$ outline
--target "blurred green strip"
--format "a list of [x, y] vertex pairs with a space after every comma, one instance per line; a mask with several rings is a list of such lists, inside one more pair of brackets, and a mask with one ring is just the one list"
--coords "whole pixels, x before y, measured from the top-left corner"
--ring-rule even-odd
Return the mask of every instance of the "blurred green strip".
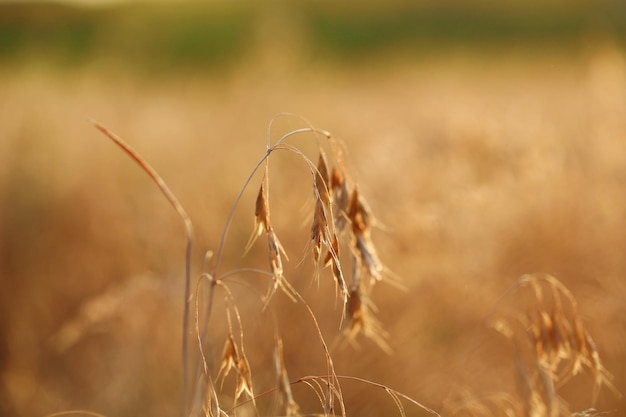
[[33, 52], [40, 52], [46, 49], [53, 49], [70, 56], [78, 56], [88, 53], [92, 47], [96, 26], [88, 14], [82, 13], [77, 9], [52, 5], [35, 5], [16, 3], [0, 5], [0, 56], [7, 57], [15, 57], [25, 50]]
[[[58, 4], [12, 3], [0, 5], [0, 60], [15, 60], [36, 57], [74, 64], [96, 58], [113, 58], [131, 66], [150, 68], [205, 68], [230, 63], [255, 45], [255, 32], [259, 19], [267, 18], [269, 12], [251, 1], [215, 5], [192, 3], [127, 5], [95, 9], [72, 7]], [[623, 42], [626, 37], [626, 3], [576, 3], [583, 6], [537, 10], [519, 6], [503, 8], [482, 7], [470, 9], [467, 5], [411, 6], [399, 3], [394, 6], [365, 7], [354, 4], [350, 7], [312, 1], [280, 5], [291, 10], [286, 16], [297, 16], [298, 33], [293, 35], [303, 43], [302, 47], [317, 50], [317, 55], [336, 60], [357, 55], [366, 55], [399, 45], [414, 49], [423, 47], [433, 49], [451, 44], [471, 47], [488, 45], [531, 45], [539, 47], [548, 43], [577, 43], [588, 34], [601, 33]]]
[[618, 5], [613, 7], [606, 7], [553, 10], [496, 10], [457, 8], [416, 9], [397, 12], [355, 13], [343, 11], [330, 14], [323, 11], [313, 12], [310, 17], [311, 31], [316, 42], [334, 54], [360, 54], [382, 49], [392, 45], [430, 45], [434, 47], [452, 44], [475, 46], [509, 44], [533, 44], [540, 47], [542, 43], [558, 43], [579, 42], [585, 35], [599, 33], [623, 40], [626, 36], [626, 7]]
[[251, 12], [246, 9], [220, 9], [194, 6], [150, 5], [127, 5], [98, 9], [79, 8], [58, 4], [13, 3], [0, 6], [0, 59], [12, 59], [17, 60], [34, 57], [73, 64], [93, 58], [100, 57], [117, 59], [127, 65], [157, 69], [185, 66], [196, 67], [214, 67], [226, 63], [243, 51], [251, 24]]

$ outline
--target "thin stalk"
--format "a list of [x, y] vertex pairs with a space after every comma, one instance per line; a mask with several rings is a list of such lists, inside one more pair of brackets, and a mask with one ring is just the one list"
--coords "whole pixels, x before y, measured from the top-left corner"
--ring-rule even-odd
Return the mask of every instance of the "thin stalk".
[[[186, 237], [185, 262], [185, 281], [184, 304], [182, 331], [183, 393], [183, 401], [186, 402], [188, 378], [188, 330], [191, 277], [191, 255], [193, 236], [193, 226], [190, 218], [181, 204], [155, 169], [136, 151], [120, 137], [99, 123], [94, 120], [90, 120], [95, 127], [117, 145], [130, 157], [139, 165], [141, 169], [149, 175], [169, 202], [175, 209], [184, 226]], [[185, 416], [187, 413], [186, 404], [183, 408]]]
[[302, 133], [317, 133], [328, 137], [331, 135], [326, 131], [321, 130], [311, 127], [296, 129], [284, 135], [272, 146], [268, 146], [266, 152], [254, 167], [243, 185], [233, 204], [228, 216], [223, 230], [218, 248], [216, 252], [215, 261], [211, 272], [213, 276], [218, 277], [217, 271], [221, 260], [221, 256], [225, 245], [226, 238], [233, 220], [234, 214], [244, 193], [255, 174], [260, 167], [269, 157], [274, 150], [279, 149], [281, 144], [290, 137]]
[[[425, 411], [437, 417], [442, 417], [439, 413], [417, 401], [409, 396], [387, 386], [386, 385], [362, 378], [358, 377], [342, 375], [309, 375], [290, 381], [289, 384], [292, 385], [303, 383], [307, 384], [311, 382], [316, 382], [320, 380], [328, 381], [332, 378], [338, 380], [346, 380], [358, 382], [384, 390], [390, 395], [397, 405], [397, 399], [401, 398], [415, 405]], [[237, 404], [227, 411], [227, 414], [253, 401], [253, 398], [249, 398]], [[278, 391], [278, 388], [272, 388], [255, 396], [254, 399], [257, 399], [269, 395]]]

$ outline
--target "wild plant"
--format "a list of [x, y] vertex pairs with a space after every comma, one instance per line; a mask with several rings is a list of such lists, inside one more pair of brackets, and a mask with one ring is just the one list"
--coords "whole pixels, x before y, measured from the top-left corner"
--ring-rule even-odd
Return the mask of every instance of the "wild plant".
[[[522, 296], [526, 304], [526, 312], [514, 310], [499, 315], [491, 323], [491, 327], [512, 344], [515, 353], [513, 366], [517, 389], [517, 393], [499, 393], [483, 397], [468, 395], [449, 411], [452, 416], [494, 416], [525, 417], [598, 416], [604, 414], [594, 410], [601, 388], [606, 387], [617, 396], [622, 396], [612, 382], [613, 377], [604, 366], [595, 342], [582, 319], [576, 299], [564, 284], [548, 273], [524, 274], [505, 297], [508, 301], [515, 295]], [[591, 407], [585, 410], [576, 412], [571, 410], [566, 400], [559, 395], [559, 390], [575, 377], [590, 377], [591, 388], [588, 403]]]
[[[385, 352], [391, 352], [386, 333], [377, 317], [371, 293], [380, 281], [394, 282], [393, 276], [382, 262], [372, 238], [376, 221], [353, 173], [346, 164], [346, 152], [343, 143], [329, 132], [319, 129], [304, 121], [304, 127], [288, 132], [272, 143], [272, 122], [268, 129], [266, 149], [244, 183], [232, 206], [215, 252], [208, 251], [202, 272], [193, 280], [191, 272], [193, 235], [193, 224], [183, 207], [157, 172], [129, 144], [101, 124], [94, 121], [94, 126], [128, 154], [142, 170], [148, 174], [175, 210], [184, 226], [186, 237], [184, 309], [182, 322], [183, 416], [207, 416], [262, 415], [257, 403], [261, 397], [273, 395], [282, 409], [279, 415], [347, 415], [340, 381], [349, 380], [362, 382], [385, 391], [397, 406], [401, 415], [405, 415], [402, 399], [432, 414], [438, 414], [414, 400], [384, 385], [362, 379], [337, 374], [331, 351], [313, 310], [285, 272], [284, 264], [288, 258], [271, 218], [270, 163], [277, 154], [284, 151], [298, 156], [310, 174], [310, 185], [313, 202], [306, 252], [314, 267], [313, 280], [325, 279], [327, 275], [334, 281], [335, 297], [340, 306], [339, 340], [354, 342], [361, 335], [370, 339]], [[274, 375], [274, 384], [261, 393], [253, 377], [256, 373], [246, 353], [246, 345], [255, 342], [244, 341], [245, 332], [238, 297], [233, 288], [235, 279], [250, 275], [261, 277], [267, 282], [265, 293], [260, 296], [259, 315], [268, 310], [279, 292], [295, 303], [301, 303], [315, 329], [326, 364], [326, 374], [290, 379], [283, 355], [284, 340], [277, 325], [273, 330], [273, 355], [265, 360]], [[235, 211], [245, 193], [260, 174], [261, 180], [257, 186], [253, 231], [242, 252], [248, 253], [260, 239], [266, 240], [267, 268], [242, 268], [223, 272], [221, 265]], [[319, 402], [319, 410], [302, 410], [291, 389], [294, 384], [308, 386]], [[209, 322], [216, 319], [213, 313], [218, 299], [223, 300], [226, 332], [225, 340], [218, 340], [209, 331]], [[293, 143], [299, 139], [315, 140], [318, 157], [310, 158]], [[235, 377], [234, 387], [229, 392], [225, 380], [232, 373]], [[221, 355], [215, 353], [215, 347], [222, 345]]]
[[[182, 343], [183, 395], [182, 416], [226, 417], [240, 415], [270, 415], [258, 403], [270, 396], [275, 400], [274, 415], [297, 416], [344, 416], [348, 414], [342, 388], [343, 381], [356, 381], [387, 392], [401, 417], [407, 415], [404, 404], [413, 404], [421, 411], [437, 416], [476, 417], [498, 416], [517, 417], [589, 417], [603, 415], [594, 409], [572, 412], [558, 391], [572, 379], [581, 375], [590, 375], [592, 387], [589, 402], [594, 407], [603, 386], [620, 395], [602, 362], [595, 342], [583, 322], [574, 296], [559, 280], [547, 274], [531, 274], [522, 276], [506, 297], [526, 294], [526, 312], [515, 311], [497, 316], [490, 326], [511, 343], [515, 355], [514, 368], [518, 389], [516, 393], [499, 393], [486, 396], [464, 395], [441, 414], [388, 386], [357, 377], [337, 374], [332, 349], [311, 305], [286, 271], [287, 251], [272, 220], [270, 164], [280, 151], [297, 155], [308, 171], [312, 200], [305, 254], [313, 266], [312, 282], [328, 278], [334, 283], [335, 293], [333, 297], [340, 307], [339, 341], [355, 342], [360, 335], [368, 338], [384, 352], [391, 353], [388, 336], [377, 316], [371, 294], [380, 282], [396, 283], [393, 275], [382, 262], [371, 236], [377, 222], [346, 160], [345, 146], [337, 137], [304, 121], [304, 127], [290, 131], [272, 143], [272, 122], [268, 129], [266, 149], [243, 184], [228, 215], [216, 250], [207, 252], [201, 273], [192, 279], [193, 224], [183, 207], [157, 172], [130, 145], [101, 124], [93, 122], [94, 126], [121, 148], [149, 175], [178, 214], [186, 233], [184, 300]], [[241, 294], [234, 287], [241, 284], [256, 295], [249, 277], [261, 278], [266, 283], [264, 291], [258, 294], [258, 315], [271, 311], [278, 293], [303, 306], [307, 319], [312, 325], [325, 362], [325, 373], [291, 378], [284, 358], [285, 340], [276, 322], [271, 332], [272, 352], [260, 362], [272, 365], [254, 368], [245, 348], [258, 342], [248, 340], [242, 313]], [[241, 268], [223, 271], [222, 264], [228, 234], [243, 196], [252, 186], [256, 189], [254, 210], [249, 210], [254, 228], [242, 251], [246, 255], [263, 239], [267, 258], [266, 268]], [[303, 409], [294, 393], [294, 386], [306, 386], [318, 402], [316, 409]], [[225, 335], [211, 333], [209, 324], [219, 319], [214, 313], [222, 301]], [[293, 143], [299, 139], [314, 140], [317, 153], [312, 159]], [[254, 378], [260, 373], [272, 373], [273, 384], [260, 386]], [[252, 181], [260, 176], [260, 182], [255, 186]]]

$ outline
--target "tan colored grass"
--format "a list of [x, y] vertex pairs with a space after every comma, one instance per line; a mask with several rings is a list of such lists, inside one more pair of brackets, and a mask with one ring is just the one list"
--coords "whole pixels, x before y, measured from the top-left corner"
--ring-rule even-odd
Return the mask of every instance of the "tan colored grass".
[[[283, 136], [272, 146], [268, 145], [267, 151], [256, 166], [243, 187], [227, 221], [216, 255], [208, 265], [210, 271], [201, 273], [195, 292], [196, 302], [195, 327], [202, 367], [194, 371], [191, 392], [186, 392], [184, 397], [192, 401], [184, 406], [185, 414], [201, 409], [205, 415], [215, 416], [230, 415], [219, 406], [226, 378], [233, 370], [236, 375], [233, 398], [233, 411], [250, 400], [258, 415], [251, 364], [245, 352], [244, 330], [237, 304], [228, 282], [235, 275], [247, 272], [259, 273], [263, 270], [247, 269], [219, 274], [218, 270], [226, 236], [234, 210], [257, 169], [264, 167], [263, 178], [257, 195], [254, 216], [254, 229], [244, 249], [245, 254], [250, 252], [256, 240], [265, 232], [268, 244], [269, 274], [272, 279], [263, 301], [262, 313], [268, 307], [279, 287], [293, 302], [302, 302], [306, 307], [323, 347], [328, 376], [310, 379], [325, 415], [346, 414], [341, 387], [336, 375], [332, 358], [314, 314], [303, 297], [293, 286], [284, 274], [283, 256], [287, 259], [286, 252], [279, 240], [270, 219], [269, 172], [270, 157], [276, 150], [289, 151], [300, 155], [312, 174], [315, 201], [310, 235], [313, 261], [318, 269], [330, 268], [338, 293], [342, 295], [345, 323], [343, 335], [352, 341], [359, 333], [371, 339], [386, 352], [392, 351], [385, 340], [387, 336], [381, 324], [374, 316], [375, 309], [369, 298], [374, 283], [382, 280], [382, 266], [371, 239], [372, 214], [355, 185], [351, 191], [346, 184], [356, 184], [355, 179], [346, 180], [342, 153], [329, 133], [310, 127], [295, 130]], [[205, 354], [206, 347], [216, 342], [206, 337], [216, 288], [224, 289], [228, 335], [223, 345], [220, 366], [213, 370]], [[288, 415], [299, 415], [299, 408], [292, 393], [283, 356], [283, 341], [276, 336], [274, 351], [274, 363], [278, 396]], [[134, 151], [119, 138], [97, 123], [97, 128], [119, 145], [149, 174], [177, 210], [188, 227], [188, 249], [191, 243], [191, 224], [183, 209], [159, 175]], [[323, 144], [319, 143], [317, 165], [295, 147], [285, 142], [293, 136], [306, 133], [321, 135], [330, 141], [329, 149], [335, 153], [331, 159], [340, 165], [329, 167]], [[350, 246], [348, 263], [353, 265], [351, 290], [347, 287], [342, 266], [339, 232]], [[200, 284], [206, 280], [209, 286], [209, 297], [204, 315], [200, 319], [198, 299]], [[230, 311], [235, 314], [240, 332], [239, 343], [235, 341]], [[404, 410], [396, 391], [386, 390], [404, 417]], [[192, 392], [203, 386], [202, 407], [197, 404], [197, 395]], [[185, 328], [183, 350], [185, 356], [188, 330]], [[238, 404], [238, 400], [245, 394], [249, 400]], [[185, 293], [186, 306], [191, 298]], [[335, 221], [341, 225], [336, 230]], [[219, 388], [214, 384], [214, 380], [219, 382]], [[185, 310], [185, 325], [188, 314]]]
[[283, 340], [277, 335], [275, 336], [274, 359], [274, 369], [279, 400], [285, 411], [285, 415], [289, 417], [294, 416], [300, 416], [300, 410], [298, 405], [293, 396], [291, 386], [284, 360], [283, 351]]
[[[406, 280], [410, 291], [404, 294], [378, 287], [372, 294], [396, 355], [378, 362], [377, 353], [365, 339], [357, 356], [350, 347], [333, 353], [340, 369], [352, 375], [369, 375], [437, 407], [449, 392], [449, 381], [465, 381], [482, 393], [509, 381], [513, 362], [504, 360], [512, 346], [500, 342], [484, 349], [478, 325], [512, 278], [528, 271], [547, 270], [562, 278], [579, 300], [580, 313], [600, 353], [602, 364], [616, 376], [613, 383], [623, 390], [624, 334], [623, 189], [624, 121], [624, 49], [612, 49], [610, 60], [591, 48], [573, 57], [506, 56], [507, 63], [493, 57], [425, 60], [418, 65], [399, 65], [366, 74], [334, 69], [303, 71], [265, 82], [255, 75], [213, 80], [200, 77], [184, 80], [161, 78], [155, 82], [95, 68], [64, 74], [36, 69], [8, 71], [2, 77], [2, 100], [7, 110], [2, 121], [2, 229], [4, 254], [2, 325], [9, 345], [2, 371], [8, 415], [43, 415], [57, 407], [75, 408], [76, 389], [81, 389], [81, 406], [109, 415], [176, 415], [180, 348], [170, 335], [179, 317], [180, 298], [176, 292], [183, 237], [167, 206], [130, 164], [80, 120], [85, 111], [96, 115], [146, 153], [191, 214], [197, 233], [196, 247], [215, 247], [212, 236], [222, 225], [242, 175], [258, 157], [261, 131], [272, 114], [287, 107], [309, 114], [347, 137], [360, 185], [390, 233], [373, 233], [380, 257]], [[79, 343], [63, 354], [51, 355], [42, 342], [80, 312], [80, 304], [149, 269], [164, 286], [129, 303], [128, 313], [96, 324]], [[278, 290], [273, 309], [281, 314], [286, 363], [293, 378], [302, 374], [301, 356], [314, 359], [320, 347], [315, 344], [296, 349], [291, 329], [300, 329], [301, 318], [282, 306], [283, 294]], [[225, 270], [244, 264], [239, 255], [251, 228], [256, 182], [231, 231], [223, 262]], [[330, 342], [338, 324], [318, 305], [331, 305], [331, 291], [316, 291], [298, 283], [297, 288], [316, 303], [312, 305]], [[303, 233], [298, 218], [287, 231], [279, 226], [278, 210], [272, 212], [277, 234], [292, 259], [299, 260], [301, 245], [292, 242]], [[592, 393], [591, 375], [584, 370], [560, 392], [568, 402], [585, 401]], [[265, 236], [244, 261], [268, 269]], [[622, 409], [622, 403], [602, 388], [596, 413]], [[280, 187], [299, 167], [284, 166], [272, 179], [272, 191], [280, 195]], [[307, 281], [309, 270], [283, 260], [287, 278]], [[216, 367], [226, 332], [209, 332]], [[271, 351], [248, 336], [246, 352], [254, 368], [258, 351]], [[388, 415], [382, 401], [353, 414]], [[298, 214], [300, 200], [271, 200]], [[347, 408], [360, 407], [362, 397], [347, 394]], [[254, 376], [261, 392], [264, 373], [258, 364]], [[351, 264], [344, 263], [345, 280], [350, 285]], [[348, 259], [348, 246], [341, 239], [341, 255]], [[312, 409], [296, 390], [301, 406]], [[258, 279], [269, 285], [273, 277], [267, 275]], [[216, 313], [212, 323], [226, 322]], [[229, 407], [228, 397], [219, 404]]]
[[513, 342], [516, 355], [514, 362], [514, 371], [518, 392], [514, 395], [506, 395], [507, 403], [494, 407], [493, 396], [465, 398], [451, 408], [451, 416], [481, 416], [502, 415], [520, 417], [567, 417], [587, 414], [587, 410], [579, 413], [571, 411], [568, 403], [558, 392], [574, 377], [591, 378], [592, 390], [587, 403], [594, 407], [601, 389], [606, 386], [615, 396], [621, 396], [612, 382], [613, 376], [603, 367], [597, 348], [580, 315], [574, 295], [559, 280], [548, 274], [525, 274], [518, 281], [508, 297], [525, 292], [527, 305], [525, 313], [514, 311], [494, 320], [492, 327], [505, 338]]
[[[278, 288], [293, 301], [303, 303], [317, 330], [327, 364], [327, 376], [301, 378], [293, 382], [289, 381], [283, 354], [283, 340], [275, 335], [273, 358], [276, 388], [278, 399], [288, 416], [302, 415], [291, 388], [292, 383], [303, 383], [313, 389], [325, 416], [346, 415], [341, 385], [328, 348], [314, 313], [306, 301], [285, 276], [283, 257], [288, 258], [270, 221], [269, 170], [270, 157], [277, 150], [291, 151], [300, 156], [312, 174], [314, 205], [310, 234], [310, 248], [318, 279], [321, 270], [329, 267], [339, 294], [343, 295], [342, 335], [353, 344], [360, 333], [370, 339], [389, 354], [392, 350], [387, 341], [388, 334], [375, 316], [376, 310], [370, 295], [376, 284], [383, 280], [384, 268], [371, 237], [375, 222], [371, 210], [359, 190], [354, 179], [347, 179], [343, 163], [330, 167], [324, 146], [320, 144], [317, 164], [285, 141], [298, 134], [311, 133], [332, 139], [327, 132], [310, 127], [290, 132], [269, 147], [242, 189], [240, 197], [258, 168], [264, 166], [264, 175], [257, 195], [254, 215], [255, 227], [243, 251], [249, 253], [262, 233], [267, 235], [269, 267], [270, 285], [263, 301], [262, 312], [270, 305]], [[572, 294], [559, 280], [547, 274], [523, 275], [513, 289], [512, 295], [526, 291], [529, 295], [525, 314], [519, 312], [494, 320], [494, 329], [513, 342], [516, 353], [515, 372], [519, 392], [517, 398], [505, 395], [464, 399], [449, 409], [450, 416], [486, 416], [504, 414], [508, 416], [533, 417], [550, 417], [573, 416], [567, 404], [559, 395], [559, 389], [572, 378], [584, 373], [590, 374], [594, 384], [589, 404], [594, 405], [602, 388], [607, 387], [618, 395], [610, 374], [603, 366], [596, 344], [585, 327]], [[224, 289], [228, 333], [223, 346], [219, 369], [213, 369], [206, 363], [204, 339], [213, 303], [210, 298], [202, 324], [196, 310], [196, 329], [203, 370], [194, 374], [203, 381], [194, 381], [194, 387], [205, 387], [201, 408], [206, 416], [227, 416], [231, 414], [220, 407], [225, 380], [231, 371], [236, 373], [231, 411], [251, 402], [258, 415], [251, 362], [245, 353], [244, 330], [236, 300], [228, 284], [232, 276], [248, 272], [259, 273], [263, 270], [249, 269], [216, 274], [230, 220], [230, 216], [218, 250], [218, 257], [200, 277], [198, 283], [208, 276], [212, 298], [216, 287]], [[99, 129], [126, 150], [140, 166], [150, 174], [187, 224], [185, 212], [155, 171], [120, 139], [105, 128], [96, 124]], [[402, 416], [406, 415], [400, 394], [381, 384]], [[351, 282], [348, 290], [342, 266], [345, 262], [352, 265]], [[230, 311], [236, 315], [240, 342], [235, 341]], [[342, 259], [340, 239], [349, 246], [348, 259]], [[198, 410], [194, 394], [186, 394], [193, 401], [185, 410]], [[330, 160], [343, 161], [343, 154], [337, 153]], [[237, 404], [244, 393], [248, 399]], [[221, 380], [218, 388], [213, 382]]]

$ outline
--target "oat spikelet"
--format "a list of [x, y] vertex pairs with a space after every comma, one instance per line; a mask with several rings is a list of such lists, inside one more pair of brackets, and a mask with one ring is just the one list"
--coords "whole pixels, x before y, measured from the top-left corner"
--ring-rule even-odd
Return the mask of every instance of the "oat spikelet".
[[317, 199], [315, 203], [315, 207], [313, 217], [313, 222], [311, 228], [311, 237], [313, 257], [316, 265], [319, 265], [320, 260], [324, 249], [327, 245], [328, 240], [329, 228], [328, 219], [324, 210], [323, 204], [321, 200]]
[[252, 385], [252, 378], [250, 365], [242, 346], [240, 359], [237, 364], [237, 369], [238, 373], [237, 384], [235, 392], [235, 400], [239, 399], [240, 396], [245, 392], [250, 398], [254, 398], [254, 395]]
[[246, 245], [244, 253], [247, 253], [258, 238], [263, 232], [269, 233], [271, 227], [269, 215], [269, 208], [265, 183], [265, 177], [259, 189], [256, 201], [255, 214], [255, 228]]
[[353, 234], [369, 234], [371, 225], [370, 222], [370, 214], [363, 203], [363, 201], [358, 189], [355, 188], [350, 197], [348, 212], [348, 216], [351, 222]]
[[[316, 277], [319, 276], [319, 269], [324, 268], [331, 267], [332, 275], [345, 304], [348, 294], [348, 289], [343, 274], [340, 262], [339, 251], [339, 238], [335, 229], [334, 201], [335, 193], [332, 189], [332, 183], [326, 158], [325, 153], [320, 149], [318, 164], [315, 170], [314, 177], [315, 178], [314, 185], [315, 205], [311, 230], [311, 238], [313, 258], [316, 268]], [[334, 175], [338, 176], [337, 170], [333, 168]]]
[[366, 270], [372, 281], [372, 282], [381, 281], [384, 268], [378, 256], [375, 248], [372, 242], [369, 238], [362, 235], [355, 235], [356, 241], [355, 248], [360, 257], [361, 264], [365, 266]]
[[311, 238], [313, 245], [313, 257], [316, 264], [319, 264], [323, 251], [331, 245], [331, 236], [334, 235], [334, 226], [332, 216], [332, 211], [330, 191], [330, 179], [328, 173], [328, 166], [324, 152], [320, 150], [318, 164], [314, 174], [315, 179], [314, 184], [315, 208], [314, 207], [313, 222], [311, 228]]
[[331, 183], [329, 175], [328, 165], [326, 160], [325, 153], [320, 149], [317, 168], [315, 176], [315, 188], [317, 196], [322, 202], [325, 209], [330, 210], [330, 195]]
[[331, 178], [331, 183], [332, 199], [334, 204], [335, 226], [338, 234], [343, 231], [347, 221], [350, 199], [350, 193], [347, 186], [343, 168], [333, 167]]
[[235, 342], [232, 327], [232, 323], [230, 309], [227, 309], [228, 332], [228, 336], [225, 342], [222, 352], [222, 360], [218, 371], [217, 380], [222, 377], [221, 385], [219, 386], [223, 387], [224, 381], [227, 375], [230, 373], [231, 369], [237, 370], [240, 359], [239, 351]]
[[344, 305], [346, 304], [348, 295], [349, 295], [348, 289], [339, 260], [339, 243], [337, 235], [334, 234], [331, 243], [327, 249], [327, 254], [323, 264], [325, 268], [326, 267], [330, 266], [331, 268], [333, 278], [337, 287], [339, 287], [340, 291], [343, 296]]
[[339, 259], [339, 241], [337, 235], [333, 234], [331, 242], [328, 248], [326, 256], [323, 261], [322, 266], [327, 267], [331, 265], [335, 259]]
[[265, 306], [262, 308], [265, 309], [278, 288], [280, 288], [293, 302], [297, 302], [296, 291], [286, 279], [283, 273], [284, 272], [281, 254], [286, 256], [284, 250], [272, 228], [270, 230], [267, 236], [268, 240], [268, 255], [272, 276], [272, 283], [265, 298]]
[[344, 324], [344, 334], [350, 342], [354, 342], [357, 335], [361, 333], [379, 346], [386, 353], [391, 354], [392, 350], [386, 340], [388, 336], [381, 324], [374, 315], [375, 306], [363, 291], [358, 287], [352, 287], [349, 293], [346, 306], [346, 320]]
[[218, 379], [222, 377], [222, 385], [223, 387], [224, 380], [229, 373], [231, 369], [237, 369], [238, 364], [239, 360], [239, 354], [232, 335], [230, 333], [224, 345], [222, 353], [222, 360], [218, 374]]
[[348, 217], [351, 223], [352, 229], [352, 234], [351, 243], [353, 251], [358, 258], [361, 265], [364, 266], [366, 271], [373, 282], [381, 280], [384, 268], [378, 256], [371, 238], [372, 218], [371, 211], [360, 194], [357, 189], [354, 189], [350, 198]]

